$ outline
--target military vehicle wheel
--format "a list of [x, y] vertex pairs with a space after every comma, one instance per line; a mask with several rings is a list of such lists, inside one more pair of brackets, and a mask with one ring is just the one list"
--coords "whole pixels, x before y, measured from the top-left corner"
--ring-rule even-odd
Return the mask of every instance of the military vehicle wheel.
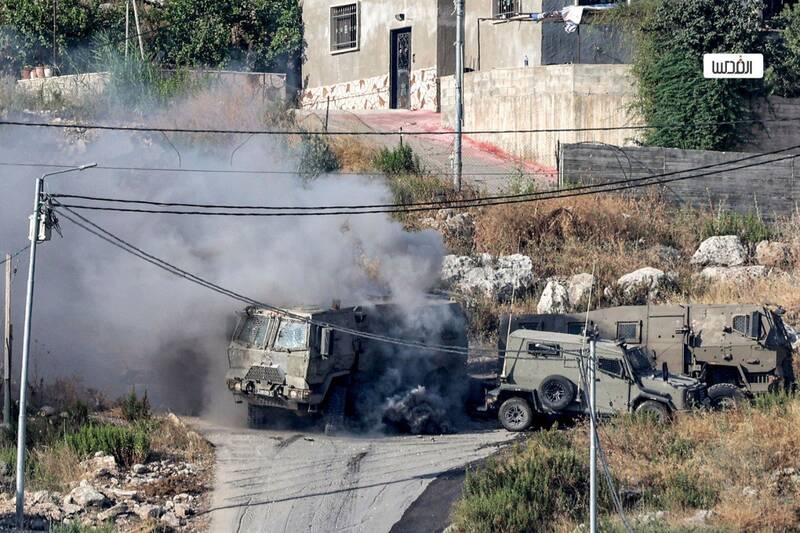
[[268, 418], [267, 413], [267, 408], [259, 405], [248, 404], [248, 426], [255, 429], [262, 428], [266, 423]]
[[719, 383], [708, 388], [707, 394], [713, 409], [718, 410], [726, 410], [738, 407], [745, 399], [745, 395], [740, 388], [733, 384], [729, 383]]
[[639, 415], [650, 417], [655, 421], [661, 424], [668, 422], [670, 419], [670, 412], [667, 406], [659, 402], [651, 400], [647, 400], [638, 405], [635, 412]]
[[538, 389], [540, 402], [547, 408], [554, 411], [561, 411], [570, 405], [574, 399], [576, 394], [576, 388], [572, 381], [561, 375], [553, 375], [544, 379]]
[[529, 403], [525, 399], [518, 397], [512, 397], [503, 402], [499, 410], [498, 417], [503, 427], [509, 431], [517, 432], [526, 430], [533, 424], [533, 411]]

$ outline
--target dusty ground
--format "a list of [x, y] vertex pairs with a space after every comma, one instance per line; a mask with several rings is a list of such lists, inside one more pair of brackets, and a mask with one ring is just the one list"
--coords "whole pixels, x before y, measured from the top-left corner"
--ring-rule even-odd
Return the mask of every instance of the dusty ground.
[[307, 531], [388, 532], [435, 479], [495, 452], [499, 446], [512, 440], [512, 435], [489, 424], [474, 423], [469, 429], [457, 434], [431, 437], [374, 435], [369, 436], [347, 435], [328, 437], [311, 428], [304, 430], [256, 430], [225, 427], [204, 420], [190, 419], [189, 423], [216, 446], [216, 477], [210, 513], [211, 517], [210, 531], [239, 531], [258, 532]]

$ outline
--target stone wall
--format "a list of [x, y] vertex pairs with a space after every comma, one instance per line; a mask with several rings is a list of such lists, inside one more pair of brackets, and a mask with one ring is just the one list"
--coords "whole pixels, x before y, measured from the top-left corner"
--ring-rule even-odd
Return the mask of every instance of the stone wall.
[[[345, 82], [304, 90], [301, 95], [301, 109], [317, 109], [324, 110], [329, 105], [331, 110], [368, 110], [389, 109], [390, 101], [390, 88], [389, 73], [380, 76]], [[412, 110], [422, 109], [438, 111], [438, 80], [436, 68], [429, 68], [410, 71], [410, 101]]]
[[109, 80], [109, 74], [105, 72], [97, 72], [53, 77], [49, 78], [37, 78], [17, 81], [17, 87], [28, 94], [41, 97], [44, 101], [50, 102], [58, 98], [73, 101], [94, 96], [103, 92]]
[[[787, 156], [790, 152], [694, 171], [690, 169], [729, 162], [753, 155], [746, 152], [721, 152], [650, 147], [621, 147], [585, 144], [568, 144], [561, 147], [559, 175], [561, 184], [566, 185], [578, 183], [591, 184], [605, 183], [679, 171], [689, 171], [664, 177], [668, 179], [719, 170], [725, 171], [718, 174], [669, 182], [659, 186], [665, 198], [677, 204], [728, 209], [742, 212], [757, 211], [766, 218], [774, 218], [792, 214], [797, 208], [800, 192], [796, 178], [797, 164], [794, 159], [770, 162], [768, 161]], [[767, 162], [767, 164], [745, 168], [726, 170], [731, 167], [739, 167], [758, 162]], [[631, 189], [635, 193], [642, 194], [652, 187]]]
[[[585, 65], [537, 66], [466, 73], [464, 87], [464, 130], [556, 130], [580, 128], [600, 128], [616, 125], [636, 126], [640, 123], [629, 115], [628, 108], [636, 93], [629, 65]], [[476, 140], [490, 143], [514, 155], [546, 165], [557, 167], [558, 149], [560, 143], [600, 142], [618, 145], [628, 144], [637, 134], [637, 130], [567, 132], [557, 131], [471, 135]], [[452, 77], [442, 77], [441, 82], [441, 105], [444, 125], [453, 126], [454, 88]]]

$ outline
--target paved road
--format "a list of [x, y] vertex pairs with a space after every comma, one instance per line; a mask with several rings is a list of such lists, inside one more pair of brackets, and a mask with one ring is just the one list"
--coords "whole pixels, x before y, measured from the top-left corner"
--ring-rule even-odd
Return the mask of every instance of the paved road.
[[[477, 141], [464, 135], [462, 153], [463, 177], [465, 181], [488, 192], [500, 192], [505, 190], [514, 182], [521, 186], [529, 179], [544, 187], [554, 186], [557, 179], [556, 169], [519, 159], [491, 144]], [[328, 114], [328, 132], [351, 131], [366, 133], [359, 139], [363, 142], [377, 146], [395, 147], [400, 141], [400, 135], [376, 136], [368, 135], [369, 132], [413, 131], [418, 132], [453, 132], [442, 127], [440, 114], [429, 111], [388, 110], [353, 112], [336, 110]], [[427, 171], [443, 175], [450, 175], [452, 171], [451, 158], [454, 135], [415, 135], [403, 134], [403, 141], [409, 144], [420, 157]], [[310, 130], [321, 130], [325, 121], [325, 112], [317, 110], [297, 111], [301, 125]]]
[[488, 456], [513, 437], [503, 430], [475, 428], [460, 434], [431, 437], [373, 435], [369, 436], [347, 435], [328, 437], [314, 431], [274, 430], [257, 430], [223, 427], [207, 421], [191, 419], [190, 423], [216, 446], [217, 462], [212, 508], [211, 532], [368, 532], [372, 533], [389, 532], [430, 483], [445, 472]]

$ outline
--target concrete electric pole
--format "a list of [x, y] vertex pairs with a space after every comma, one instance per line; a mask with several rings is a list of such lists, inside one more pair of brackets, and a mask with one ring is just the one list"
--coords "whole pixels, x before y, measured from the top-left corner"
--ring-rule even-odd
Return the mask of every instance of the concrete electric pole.
[[30, 349], [30, 335], [32, 315], [36, 251], [38, 243], [49, 240], [48, 213], [43, 213], [47, 208], [43, 206], [43, 186], [45, 177], [76, 171], [80, 171], [96, 166], [96, 162], [77, 167], [46, 173], [36, 180], [33, 212], [30, 218], [29, 236], [30, 246], [25, 313], [23, 328], [23, 348], [21, 366], [17, 450], [16, 479], [16, 513], [17, 523], [20, 530], [24, 530], [24, 474], [26, 435], [27, 380]]
[[10, 382], [11, 370], [12, 333], [11, 318], [11, 294], [12, 272], [12, 256], [6, 253], [5, 260], [5, 288], [4, 321], [4, 342], [3, 351], [4, 355], [3, 374], [3, 426], [9, 429], [11, 422], [10, 406], [11, 402]]
[[463, 63], [464, 57], [464, 0], [454, 0], [456, 19], [455, 66], [454, 80], [455, 84], [455, 133], [453, 163], [453, 184], [456, 191], [461, 191], [462, 167], [462, 136], [463, 114], [463, 79], [464, 67]]

